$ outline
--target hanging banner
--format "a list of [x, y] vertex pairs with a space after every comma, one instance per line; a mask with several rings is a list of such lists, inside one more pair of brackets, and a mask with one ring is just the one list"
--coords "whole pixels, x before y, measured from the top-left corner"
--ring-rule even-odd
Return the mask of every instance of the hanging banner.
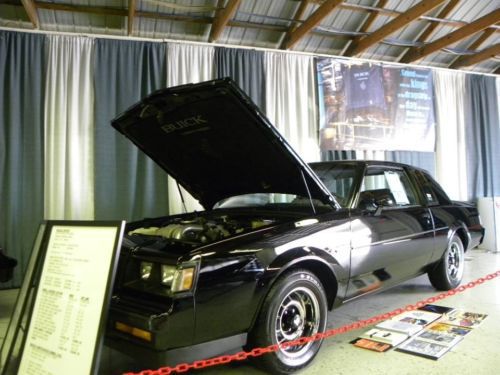
[[432, 72], [428, 69], [405, 67], [382, 64], [362, 63], [328, 58], [317, 59], [318, 91], [320, 114], [321, 149], [325, 151], [330, 150], [382, 150], [393, 151], [397, 150], [433, 152], [435, 147], [435, 123], [433, 97]]

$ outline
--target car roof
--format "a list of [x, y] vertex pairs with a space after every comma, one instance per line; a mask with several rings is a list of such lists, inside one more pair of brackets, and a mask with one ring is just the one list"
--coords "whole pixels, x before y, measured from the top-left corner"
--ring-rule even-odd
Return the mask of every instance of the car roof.
[[325, 161], [309, 163], [311, 166], [318, 165], [342, 165], [342, 164], [346, 165], [369, 166], [375, 165], [380, 166], [386, 166], [393, 167], [408, 168], [416, 170], [420, 170], [426, 172], [424, 169], [407, 164], [398, 162], [391, 161], [371, 160], [353, 160], [348, 160]]

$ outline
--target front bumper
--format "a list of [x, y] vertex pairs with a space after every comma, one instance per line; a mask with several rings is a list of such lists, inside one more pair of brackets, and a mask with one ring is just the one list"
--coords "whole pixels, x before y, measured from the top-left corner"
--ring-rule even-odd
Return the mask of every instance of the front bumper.
[[[114, 297], [111, 304], [105, 339], [105, 345], [130, 357], [146, 368], [159, 367], [205, 359], [228, 352], [234, 349], [238, 350], [247, 343], [247, 334], [243, 333], [202, 343], [193, 343], [195, 322], [194, 298], [190, 297], [165, 300], [162, 305], [152, 304], [148, 301], [140, 301], [135, 298]], [[116, 322], [151, 333], [151, 340], [147, 341], [116, 329]]]
[[[193, 339], [195, 317], [194, 310], [194, 302], [192, 297], [177, 299], [167, 298], [153, 303], [149, 300], [123, 295], [113, 297], [111, 303], [107, 324], [106, 336], [113, 339], [129, 343], [134, 346], [154, 351], [162, 351], [190, 345]], [[139, 338], [129, 333], [122, 332], [116, 328], [117, 324], [123, 325], [146, 332], [150, 333], [150, 339]]]
[[131, 342], [118, 337], [108, 336], [105, 339], [105, 345], [126, 355], [134, 359], [144, 368], [158, 368], [166, 366], [174, 366], [181, 363], [191, 363], [197, 360], [201, 360], [211, 358], [218, 355], [237, 352], [247, 343], [247, 333], [237, 335], [228, 337], [199, 344], [174, 349], [164, 350], [153, 350], [150, 348], [139, 346]]

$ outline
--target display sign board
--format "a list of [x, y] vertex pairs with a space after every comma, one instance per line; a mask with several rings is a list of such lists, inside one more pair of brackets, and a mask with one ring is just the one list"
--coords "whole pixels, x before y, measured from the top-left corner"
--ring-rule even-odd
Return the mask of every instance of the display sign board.
[[335, 150], [400, 150], [433, 152], [435, 147], [435, 122], [433, 98], [433, 86], [432, 71], [428, 69], [327, 58], [319, 58], [317, 62], [319, 104], [320, 108], [321, 136], [320, 142], [322, 151]]
[[4, 338], [0, 352], [0, 371], [1, 375], [15, 373], [17, 356], [19, 352], [22, 341], [22, 334], [25, 330], [27, 322], [27, 312], [33, 300], [34, 290], [32, 287], [35, 275], [35, 271], [45, 231], [45, 224], [41, 224], [30, 257], [22, 284], [18, 292], [16, 303]]
[[29, 375], [42, 374], [51, 375], [61, 374], [70, 370], [73, 375], [96, 374], [102, 337], [117, 257], [123, 232], [124, 222], [64, 222], [48, 221], [46, 232], [37, 290], [29, 320], [28, 329], [21, 352], [18, 373]]

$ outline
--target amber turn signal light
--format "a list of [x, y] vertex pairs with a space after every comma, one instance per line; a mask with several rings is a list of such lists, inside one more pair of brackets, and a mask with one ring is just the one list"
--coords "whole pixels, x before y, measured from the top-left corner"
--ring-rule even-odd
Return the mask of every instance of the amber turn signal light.
[[152, 338], [151, 332], [134, 327], [128, 325], [120, 322], [115, 322], [115, 329], [121, 332], [123, 332], [146, 341], [151, 342]]

